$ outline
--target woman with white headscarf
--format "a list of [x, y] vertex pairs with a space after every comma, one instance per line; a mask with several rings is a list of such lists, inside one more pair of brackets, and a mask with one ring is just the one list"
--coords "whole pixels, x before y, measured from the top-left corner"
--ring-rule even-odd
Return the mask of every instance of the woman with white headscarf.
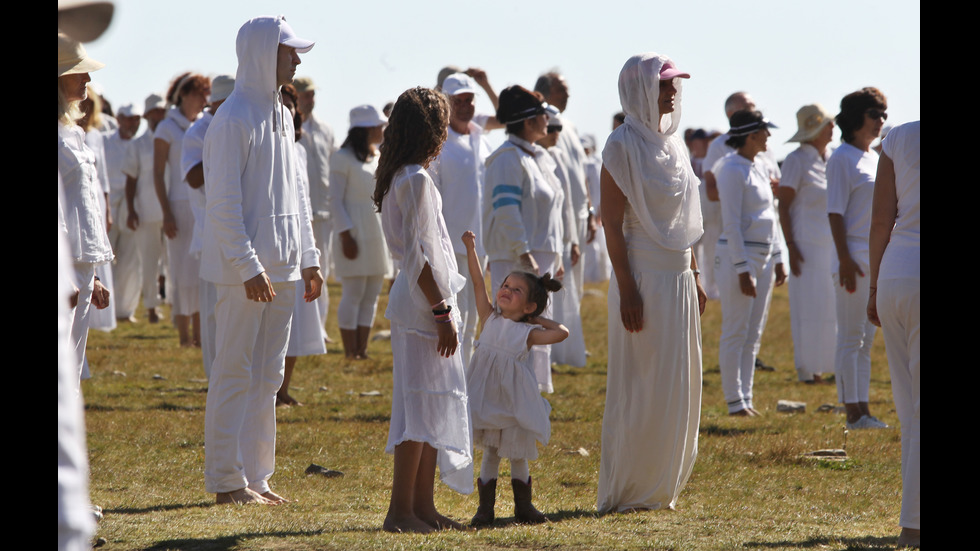
[[602, 153], [601, 190], [602, 217], [613, 274], [609, 288], [608, 369], [598, 493], [598, 512], [672, 508], [690, 475], [696, 458], [701, 395], [701, 332], [699, 319], [706, 301], [692, 247], [703, 234], [698, 186], [683, 139], [675, 133], [680, 125], [681, 101], [681, 78], [691, 78], [664, 55], [649, 53], [631, 56], [619, 76], [620, 99], [627, 119], [610, 136]]

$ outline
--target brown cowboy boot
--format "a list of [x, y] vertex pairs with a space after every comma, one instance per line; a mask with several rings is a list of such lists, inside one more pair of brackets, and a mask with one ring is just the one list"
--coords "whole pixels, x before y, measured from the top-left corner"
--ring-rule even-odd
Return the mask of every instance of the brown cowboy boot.
[[527, 483], [525, 483], [517, 479], [511, 479], [514, 494], [515, 506], [515, 518], [518, 523], [534, 524], [546, 522], [547, 518], [532, 505], [532, 493], [531, 478], [530, 476]]
[[493, 479], [484, 484], [478, 477], [479, 508], [471, 521], [471, 526], [488, 526], [493, 524], [495, 517], [494, 510], [497, 479]]

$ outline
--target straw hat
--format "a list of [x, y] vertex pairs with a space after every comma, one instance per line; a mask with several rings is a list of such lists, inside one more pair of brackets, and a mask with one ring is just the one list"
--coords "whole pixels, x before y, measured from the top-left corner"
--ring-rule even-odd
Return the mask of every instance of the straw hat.
[[826, 124], [833, 124], [834, 120], [833, 117], [822, 105], [815, 103], [816, 104], [806, 105], [799, 109], [797, 113], [798, 125], [798, 131], [786, 142], [806, 142], [816, 137]]
[[88, 57], [83, 46], [77, 41], [63, 33], [58, 33], [59, 77], [68, 74], [88, 73], [105, 67], [105, 64]]

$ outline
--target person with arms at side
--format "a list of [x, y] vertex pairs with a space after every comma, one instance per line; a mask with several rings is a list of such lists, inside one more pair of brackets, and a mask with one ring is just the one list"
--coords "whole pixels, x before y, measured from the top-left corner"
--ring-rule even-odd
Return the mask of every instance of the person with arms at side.
[[216, 353], [211, 370], [205, 415], [205, 488], [216, 495], [216, 503], [247, 503], [278, 504], [289, 500], [270, 490], [269, 479], [274, 472], [276, 428], [275, 399], [283, 381], [284, 363], [298, 279], [304, 280], [304, 299], [311, 303], [320, 295], [323, 282], [306, 197], [297, 185], [293, 122], [281, 100], [280, 87], [291, 82], [302, 53], [308, 52], [315, 43], [298, 37], [283, 17], [261, 16], [245, 22], [237, 33], [236, 50], [239, 63], [233, 91], [216, 114], [205, 137], [203, 163], [207, 204], [202, 249], [201, 277], [216, 284]]

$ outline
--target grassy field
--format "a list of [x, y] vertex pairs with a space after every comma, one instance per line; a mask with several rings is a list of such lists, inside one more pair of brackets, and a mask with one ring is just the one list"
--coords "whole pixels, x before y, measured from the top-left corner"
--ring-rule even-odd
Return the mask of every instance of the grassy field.
[[[91, 500], [105, 509], [97, 534], [108, 542], [101, 549], [122, 550], [513, 549], [842, 550], [895, 548], [901, 497], [899, 429], [844, 432], [844, 415], [817, 409], [837, 401], [834, 385], [800, 385], [795, 374], [786, 287], [777, 288], [762, 345], [762, 358], [778, 370], [755, 373], [755, 406], [765, 415], [755, 418], [729, 418], [722, 393], [717, 358], [721, 316], [719, 302], [710, 302], [703, 318], [704, 381], [698, 460], [676, 510], [598, 516], [595, 509], [606, 370], [606, 284], [589, 285], [582, 309], [590, 364], [581, 370], [558, 365], [554, 381], [551, 442], [531, 465], [536, 504], [553, 522], [531, 527], [514, 524], [509, 485], [498, 489], [497, 524], [488, 530], [399, 536], [380, 531], [389, 500], [392, 460], [385, 452], [392, 388], [390, 347], [386, 341], [372, 341], [369, 360], [346, 362], [339, 344], [331, 344], [327, 355], [299, 358], [290, 393], [306, 405], [278, 410], [277, 470], [271, 482], [277, 492], [297, 501], [279, 506], [213, 506], [214, 495], [204, 492], [204, 413], [207, 387], [198, 350], [178, 348], [176, 333], [170, 322], [125, 324], [110, 333], [91, 331], [88, 347], [93, 378], [83, 383], [91, 474]], [[882, 339], [879, 331], [873, 351], [871, 411], [891, 426], [897, 427]], [[443, 513], [466, 523], [477, 508], [477, 494], [463, 496], [437, 484], [436, 504]], [[845, 448], [849, 457], [843, 462], [805, 460], [800, 454], [823, 448]], [[806, 402], [806, 413], [785, 414], [775, 411], [780, 398]], [[304, 471], [312, 463], [344, 472], [344, 477], [305, 476]], [[334, 311], [339, 300], [339, 284], [329, 286]], [[335, 316], [326, 324], [332, 337], [339, 340]], [[387, 321], [379, 314], [374, 328], [387, 330]], [[379, 391], [381, 396], [361, 396], [368, 391]], [[509, 476], [503, 461], [501, 477]]]

